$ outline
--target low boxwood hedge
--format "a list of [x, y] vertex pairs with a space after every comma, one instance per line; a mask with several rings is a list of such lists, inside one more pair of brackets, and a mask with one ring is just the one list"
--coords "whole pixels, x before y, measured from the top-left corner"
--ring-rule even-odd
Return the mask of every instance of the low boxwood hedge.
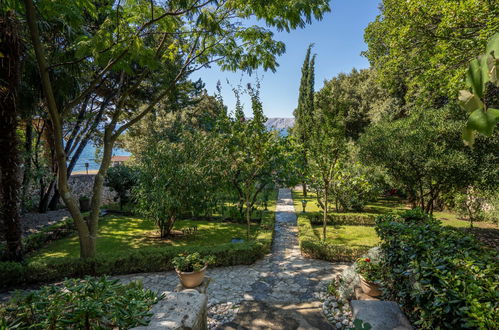
[[212, 246], [198, 246], [158, 247], [145, 247], [130, 251], [107, 254], [84, 260], [79, 258], [48, 259], [44, 261], [27, 260], [23, 263], [11, 262], [0, 262], [0, 287], [10, 287], [27, 283], [50, 282], [57, 281], [65, 278], [80, 277], [88, 275], [96, 276], [103, 275], [113, 275], [133, 273], [166, 271], [175, 269], [171, 262], [174, 257], [181, 253], [189, 253], [198, 252], [202, 255], [212, 255], [216, 257], [215, 266], [230, 266], [244, 264], [251, 264], [271, 251], [274, 228], [274, 219], [270, 215], [264, 219], [263, 228], [256, 240], [242, 243], [229, 243]]
[[307, 216], [298, 216], [299, 236], [299, 242], [302, 253], [312, 258], [334, 262], [347, 261], [353, 261], [355, 260], [367, 252], [372, 247], [368, 246], [355, 246], [355, 247], [344, 245], [333, 244], [321, 241], [320, 238], [315, 235], [311, 222]]
[[386, 294], [388, 298], [398, 301], [417, 327], [427, 329], [459, 329], [464, 328], [487, 329], [499, 329], [499, 269], [496, 251], [483, 247], [471, 235], [441, 226], [439, 221], [427, 216], [415, 216], [411, 214], [398, 216], [392, 215], [382, 216], [377, 219], [376, 230], [382, 241], [381, 248], [384, 256], [382, 262], [385, 272], [383, 281], [387, 290]]
[[[375, 216], [367, 214], [363, 215], [336, 214], [328, 214], [327, 219], [327, 225], [350, 225], [373, 226], [375, 223]], [[314, 213], [307, 215], [311, 224], [314, 225], [323, 225], [323, 217], [322, 213]]]

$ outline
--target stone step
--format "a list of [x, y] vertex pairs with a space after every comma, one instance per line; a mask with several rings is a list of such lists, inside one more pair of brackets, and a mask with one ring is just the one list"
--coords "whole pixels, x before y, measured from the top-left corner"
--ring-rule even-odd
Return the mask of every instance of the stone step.
[[318, 329], [323, 330], [334, 329], [327, 321], [322, 312], [322, 302], [315, 302], [296, 304], [273, 304], [260, 301], [246, 301], [241, 304], [239, 311], [234, 320], [229, 323], [224, 324], [216, 329], [233, 330], [239, 330], [252, 329], [262, 330], [266, 329], [279, 330], [311, 330]]
[[360, 287], [356, 286], [354, 290], [355, 294], [356, 300], [366, 300], [375, 301], [379, 301], [379, 299], [368, 295], [364, 293], [362, 289]]
[[354, 319], [359, 319], [370, 324], [372, 328], [370, 330], [400, 330], [413, 329], [409, 321], [399, 307], [398, 304], [392, 301], [355, 300], [351, 300], [351, 304], [353, 316]]

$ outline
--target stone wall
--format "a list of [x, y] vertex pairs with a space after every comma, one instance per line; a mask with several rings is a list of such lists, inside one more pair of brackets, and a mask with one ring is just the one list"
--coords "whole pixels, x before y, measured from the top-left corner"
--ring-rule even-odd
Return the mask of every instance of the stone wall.
[[[71, 176], [68, 183], [72, 193], [76, 198], [79, 198], [85, 196], [89, 197], [92, 196], [92, 191], [94, 179], [96, 174], [76, 174]], [[112, 191], [108, 187], [104, 186], [102, 197], [102, 204], [116, 203], [114, 199], [116, 195], [116, 193]]]

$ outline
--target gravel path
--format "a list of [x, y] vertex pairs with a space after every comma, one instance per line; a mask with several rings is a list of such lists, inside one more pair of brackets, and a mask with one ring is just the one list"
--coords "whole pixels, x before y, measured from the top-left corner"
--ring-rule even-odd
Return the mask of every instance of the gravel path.
[[68, 209], [58, 209], [60, 210], [49, 211], [45, 213], [27, 213], [21, 216], [21, 224], [24, 236], [34, 233], [38, 232], [42, 228], [54, 224], [67, 218], [70, 216]]

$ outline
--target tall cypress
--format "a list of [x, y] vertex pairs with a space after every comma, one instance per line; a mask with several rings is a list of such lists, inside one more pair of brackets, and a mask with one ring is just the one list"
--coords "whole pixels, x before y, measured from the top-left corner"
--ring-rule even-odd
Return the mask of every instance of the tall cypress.
[[307, 150], [310, 133], [312, 127], [314, 104], [314, 85], [315, 75], [314, 71], [315, 61], [315, 55], [311, 56], [312, 43], [307, 48], [305, 59], [301, 70], [302, 74], [299, 91], [298, 105], [294, 112], [295, 120], [295, 126], [293, 130], [293, 133], [303, 148], [301, 161], [302, 169], [302, 181], [303, 193], [306, 198], [307, 194], [307, 189], [305, 176], [307, 172], [308, 164]]

